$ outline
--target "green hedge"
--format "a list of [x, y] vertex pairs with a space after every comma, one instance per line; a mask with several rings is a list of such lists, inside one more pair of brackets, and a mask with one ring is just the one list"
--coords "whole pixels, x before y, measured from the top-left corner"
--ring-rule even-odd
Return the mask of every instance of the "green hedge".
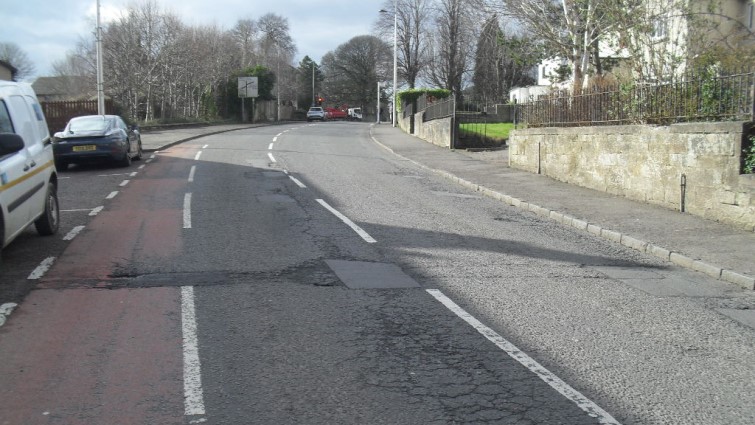
[[397, 111], [403, 110], [403, 105], [413, 103], [424, 94], [439, 99], [445, 99], [451, 95], [451, 91], [447, 89], [432, 89], [423, 88], [419, 89], [411, 89], [402, 91], [398, 93]]

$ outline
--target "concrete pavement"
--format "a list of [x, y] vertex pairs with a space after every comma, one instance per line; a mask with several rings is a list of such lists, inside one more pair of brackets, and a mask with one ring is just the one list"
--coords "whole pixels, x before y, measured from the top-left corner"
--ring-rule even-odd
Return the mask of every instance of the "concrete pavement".
[[[755, 289], [755, 233], [686, 214], [563, 183], [550, 178], [510, 168], [506, 150], [483, 152], [454, 151], [435, 146], [389, 125], [371, 125], [372, 140], [387, 150], [430, 171], [487, 196], [516, 207], [663, 259], [685, 268], [691, 269], [747, 289]], [[207, 135], [260, 126], [267, 124], [226, 125], [163, 130], [143, 133], [142, 139], [145, 150], [152, 151]]]

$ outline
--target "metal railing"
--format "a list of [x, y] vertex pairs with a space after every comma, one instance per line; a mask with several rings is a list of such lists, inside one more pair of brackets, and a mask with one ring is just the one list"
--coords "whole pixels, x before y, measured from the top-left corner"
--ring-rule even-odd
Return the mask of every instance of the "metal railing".
[[433, 103], [427, 105], [424, 111], [424, 121], [429, 121], [437, 119], [445, 118], [454, 116], [456, 102], [453, 96], [446, 99], [437, 101]]
[[686, 122], [741, 120], [755, 120], [755, 71], [728, 75], [710, 76], [701, 75], [688, 77], [678, 82], [652, 85], [620, 86], [583, 90], [575, 94], [568, 91], [556, 91], [530, 102], [521, 104], [521, 120], [531, 127], [585, 126], [632, 124], [666, 124]]

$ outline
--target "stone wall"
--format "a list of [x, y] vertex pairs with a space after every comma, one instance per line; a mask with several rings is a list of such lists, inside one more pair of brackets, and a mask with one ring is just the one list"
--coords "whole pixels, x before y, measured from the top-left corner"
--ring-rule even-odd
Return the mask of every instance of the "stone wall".
[[412, 134], [426, 141], [438, 146], [449, 148], [451, 147], [452, 127], [453, 118], [451, 117], [423, 122], [423, 112], [414, 114], [414, 132], [410, 133], [410, 117], [405, 118], [399, 113], [397, 123], [398, 127], [410, 134]]
[[[740, 122], [677, 124], [665, 127], [639, 126], [622, 126], [526, 129], [513, 131], [508, 142], [510, 166], [536, 173], [540, 173], [561, 181], [677, 210], [683, 209], [692, 214], [755, 231], [755, 175], [740, 175], [744, 123]], [[684, 190], [681, 185], [683, 178], [687, 181]]]

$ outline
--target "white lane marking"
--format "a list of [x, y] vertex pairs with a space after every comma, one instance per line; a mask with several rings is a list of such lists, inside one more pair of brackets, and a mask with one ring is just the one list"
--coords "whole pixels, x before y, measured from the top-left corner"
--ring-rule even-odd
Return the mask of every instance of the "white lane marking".
[[154, 154], [150, 156], [149, 159], [151, 160], [155, 158], [157, 156]]
[[74, 227], [66, 236], [62, 237], [64, 241], [69, 241], [74, 239], [74, 238], [86, 227], [82, 225]]
[[41, 262], [39, 266], [37, 266], [27, 278], [29, 280], [37, 280], [44, 276], [47, 271], [51, 268], [56, 258], [54, 257], [48, 257]]
[[98, 175], [98, 177], [103, 177], [120, 176], [127, 175], [127, 173], [119, 173], [115, 174], [108, 174]]
[[189, 173], [188, 182], [193, 182], [196, 170], [196, 166], [192, 166]]
[[112, 192], [105, 197], [109, 200], [115, 198], [118, 194], [120, 192], [116, 191], [114, 191]]
[[183, 355], [184, 367], [183, 371], [185, 416], [205, 415], [205, 410], [203, 398], [203, 392], [201, 380], [201, 366], [198, 351], [198, 344], [194, 294], [194, 288], [191, 286], [182, 286], [181, 291], [182, 315], [183, 349]]
[[437, 289], [427, 289], [426, 291], [459, 317], [505, 352], [512, 358], [524, 366], [565, 397], [574, 403], [591, 417], [596, 418], [600, 424], [620, 425], [620, 423], [607, 412], [548, 370], [507, 340], [472, 316]]
[[183, 228], [188, 229], [192, 228], [191, 219], [191, 203], [192, 193], [186, 193], [184, 200], [183, 223]]
[[0, 306], [0, 326], [2, 326], [15, 308], [17, 307], [17, 303], [5, 303], [1, 305]]
[[280, 133], [278, 133], [275, 137], [275, 138], [279, 137], [284, 133], [282, 132]]
[[274, 143], [270, 143], [268, 147], [268, 150], [273, 150]]
[[104, 208], [104, 206], [98, 206], [90, 211], [89, 216], [95, 216], [99, 214]]
[[119, 185], [120, 187], [124, 187], [129, 184], [130, 180], [126, 180], [122, 181]]
[[85, 209], [74, 209], [60, 210], [60, 212], [85, 212], [83, 211], [89, 212], [93, 210], [91, 208], [87, 208]]
[[273, 156], [272, 153], [268, 153], [268, 156], [273, 163], [276, 163], [277, 162]]
[[147, 164], [151, 163], [153, 160], [154, 159], [149, 159], [145, 161]]
[[199, 151], [195, 156], [194, 160], [199, 160], [200, 157], [202, 153], [202, 151]]
[[296, 184], [301, 188], [306, 188], [306, 186], [300, 181], [292, 176], [289, 175], [289, 178]]
[[273, 142], [277, 142], [277, 140], [278, 136], [275, 136], [272, 140]]
[[133, 172], [128, 175], [131, 177], [136, 177], [138, 173], [137, 172]]
[[345, 216], [332, 207], [323, 200], [321, 199], [317, 199], [317, 202], [327, 209], [355, 231], [364, 240], [369, 243], [373, 243], [378, 242], [372, 238], [369, 234], [358, 226]]
[[139, 166], [138, 169], [141, 170], [145, 168], [146, 166], [146, 164], [143, 164]]
[[202, 149], [206, 149], [210, 146], [208, 144], [204, 144], [206, 145], [203, 145]]

